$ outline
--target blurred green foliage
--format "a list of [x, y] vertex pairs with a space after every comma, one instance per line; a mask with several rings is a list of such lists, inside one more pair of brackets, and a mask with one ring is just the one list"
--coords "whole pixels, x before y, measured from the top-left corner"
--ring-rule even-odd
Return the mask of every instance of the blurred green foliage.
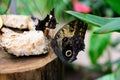
[[68, 1], [64, 0], [58, 0], [60, 1], [56, 0], [50, 0], [52, 1], [47, 0], [41, 1], [43, 0], [33, 0], [35, 1], [27, 0], [18, 0], [17, 3], [17, 13], [20, 14], [24, 14], [35, 15], [35, 13], [39, 13], [42, 17], [42, 18], [46, 16], [46, 14], [48, 14], [51, 9], [54, 8], [55, 8], [55, 15], [57, 19], [58, 20], [62, 20], [67, 19], [67, 20], [71, 18], [72, 17], [65, 13], [66, 10], [72, 10], [71, 0], [66, 0]]
[[99, 35], [95, 34], [91, 34], [90, 40], [89, 53], [88, 51], [90, 59], [92, 63], [93, 64], [97, 64], [98, 60], [101, 56], [106, 48], [110, 42], [110, 34]]
[[109, 74], [97, 79], [98, 80], [119, 80], [120, 78], [120, 68], [118, 66], [118, 70], [116, 72]]
[[119, 5], [120, 1], [120, 0], [104, 0], [105, 2], [111, 6], [111, 8], [119, 14], [120, 14], [120, 3]]
[[0, 0], [0, 14], [5, 14], [9, 8], [11, 0]]

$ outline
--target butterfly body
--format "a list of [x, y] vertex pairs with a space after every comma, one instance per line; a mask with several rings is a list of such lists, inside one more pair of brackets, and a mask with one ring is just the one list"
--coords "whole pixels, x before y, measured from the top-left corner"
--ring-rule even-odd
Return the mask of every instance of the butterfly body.
[[84, 50], [85, 46], [84, 41], [84, 37], [86, 32], [87, 26], [88, 25], [83, 22], [79, 20], [75, 20], [73, 21], [72, 21], [61, 28], [56, 34], [54, 38], [51, 43], [52, 46], [55, 52], [62, 61], [66, 61], [71, 62], [75, 60], [76, 60], [76, 56], [77, 56], [79, 51]]

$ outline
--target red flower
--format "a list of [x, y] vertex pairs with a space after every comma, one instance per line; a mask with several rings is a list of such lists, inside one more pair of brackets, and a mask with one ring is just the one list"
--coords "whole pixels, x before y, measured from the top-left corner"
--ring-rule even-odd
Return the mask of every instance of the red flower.
[[74, 11], [78, 12], [87, 13], [91, 12], [91, 8], [90, 7], [85, 5], [81, 3], [77, 0], [73, 0], [73, 7]]

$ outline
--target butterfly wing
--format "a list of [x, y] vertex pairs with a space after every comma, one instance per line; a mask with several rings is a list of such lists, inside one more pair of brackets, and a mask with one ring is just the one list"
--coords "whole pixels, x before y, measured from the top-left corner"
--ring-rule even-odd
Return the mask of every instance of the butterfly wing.
[[62, 54], [61, 55], [62, 52], [59, 48], [59, 46], [56, 40], [53, 39], [51, 42], [52, 46], [53, 49], [54, 47], [54, 52], [58, 54], [56, 55], [60, 57], [59, 58], [63, 61], [64, 61], [64, 58]]
[[56, 25], [57, 21], [56, 23], [56, 19], [54, 15], [54, 7], [50, 12], [43, 20], [39, 20], [38, 24], [35, 29], [38, 30], [42, 30], [43, 31], [47, 28], [54, 29]]
[[79, 51], [84, 50], [85, 45], [84, 44], [84, 38], [87, 27], [87, 26], [88, 25], [83, 22], [79, 20], [76, 20], [72, 21], [61, 28], [56, 34], [54, 38], [51, 43], [52, 46], [55, 52], [62, 61], [66, 61], [71, 62], [77, 59], [76, 58], [76, 57]]
[[71, 59], [71, 60], [75, 59], [79, 52], [80, 51], [82, 50], [83, 51], [85, 47], [84, 41], [85, 35], [88, 25], [89, 24], [83, 23], [85, 22], [78, 20], [80, 21], [76, 21], [76, 26], [75, 24], [76, 28], [76, 29], [72, 38], [72, 43], [74, 54]]

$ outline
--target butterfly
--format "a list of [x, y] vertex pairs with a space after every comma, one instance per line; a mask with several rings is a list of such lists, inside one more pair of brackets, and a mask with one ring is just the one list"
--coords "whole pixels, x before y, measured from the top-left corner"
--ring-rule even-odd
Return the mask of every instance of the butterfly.
[[38, 24], [37, 24], [35, 29], [38, 30], [42, 30], [43, 31], [47, 28], [51, 29], [55, 29], [56, 23], [57, 25], [56, 19], [54, 13], [54, 7], [47, 16], [42, 20], [37, 20], [39, 21]]
[[54, 38], [52, 39], [51, 44], [51, 45], [54, 50], [54, 51], [59, 58], [60, 59], [63, 61], [68, 62], [72, 62], [78, 58], [76, 58], [77, 56], [79, 51], [83, 51], [85, 47], [84, 41], [85, 35], [88, 25], [82, 21], [80, 20], [74, 20], [65, 25], [56, 33]]
[[[47, 16], [42, 20], [37, 19], [38, 20], [38, 24], [36, 25], [35, 30], [42, 30], [46, 37], [49, 39], [50, 37], [49, 33], [50, 29], [55, 29], [56, 27], [57, 22], [54, 14], [54, 8], [49, 12], [51, 13], [47, 14]], [[32, 17], [35, 21], [36, 19], [37, 18]]]

